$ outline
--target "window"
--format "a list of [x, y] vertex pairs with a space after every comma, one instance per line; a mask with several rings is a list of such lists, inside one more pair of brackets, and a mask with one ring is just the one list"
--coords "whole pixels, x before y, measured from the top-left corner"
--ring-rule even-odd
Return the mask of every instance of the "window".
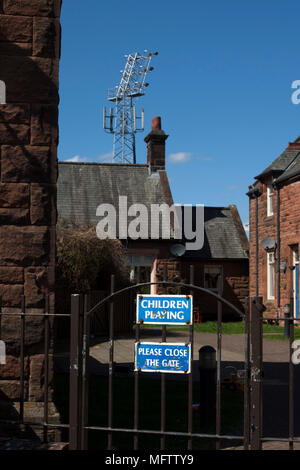
[[218, 280], [219, 276], [222, 276], [222, 267], [220, 266], [205, 266], [204, 269], [204, 287], [213, 291], [217, 292], [218, 290]]
[[267, 216], [272, 216], [273, 214], [273, 188], [272, 184], [268, 184], [270, 185], [267, 185]]
[[271, 253], [267, 253], [267, 296], [268, 300], [274, 300], [275, 298], [275, 257], [273, 252], [269, 252]]
[[[152, 256], [127, 256], [126, 259], [129, 266], [130, 274], [130, 281], [134, 283], [141, 283], [154, 282], [154, 269], [153, 269], [155, 258]], [[155, 289], [155, 286], [146, 286], [139, 292], [144, 293], [154, 293]]]

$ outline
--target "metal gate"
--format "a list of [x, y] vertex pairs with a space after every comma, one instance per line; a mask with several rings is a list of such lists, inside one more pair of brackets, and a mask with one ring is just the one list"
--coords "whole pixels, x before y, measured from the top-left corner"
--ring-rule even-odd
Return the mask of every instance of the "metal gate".
[[[186, 439], [188, 449], [192, 451], [194, 441], [200, 439], [213, 440], [216, 449], [220, 449], [221, 443], [228, 442], [228, 448], [232, 441], [237, 441], [246, 449], [258, 449], [261, 442], [261, 384], [262, 368], [261, 343], [262, 339], [261, 330], [261, 313], [263, 309], [260, 298], [252, 298], [250, 305], [250, 315], [252, 319], [251, 338], [251, 351], [250, 347], [250, 334], [248, 304], [247, 300], [245, 314], [220, 295], [202, 287], [194, 285], [194, 269], [191, 265], [189, 284], [169, 282], [165, 271], [163, 281], [152, 283], [139, 283], [115, 292], [114, 285], [114, 276], [111, 276], [111, 294], [90, 309], [87, 296], [72, 295], [71, 308], [71, 340], [70, 363], [70, 424], [70, 450], [83, 450], [88, 448], [88, 432], [94, 432], [105, 433], [107, 437], [107, 450], [114, 449], [114, 435], [119, 434], [132, 436], [132, 449], [138, 450], [140, 437], [148, 434], [160, 438], [160, 450], [166, 450], [166, 438], [174, 437]], [[217, 306], [217, 342], [216, 355], [217, 359], [216, 376], [215, 433], [195, 432], [193, 424], [193, 372], [184, 378], [188, 388], [186, 408], [187, 418], [185, 432], [166, 428], [166, 374], [160, 373], [160, 429], [146, 429], [139, 425], [142, 412], [139, 405], [140, 399], [140, 373], [135, 370], [134, 375], [133, 399], [134, 407], [133, 426], [114, 427], [114, 407], [115, 403], [114, 384], [114, 299], [130, 291], [139, 293], [139, 289], [155, 283], [165, 291], [170, 286], [185, 290], [191, 295], [196, 292], [201, 292], [215, 297]], [[245, 321], [244, 366], [240, 373], [244, 381], [243, 430], [239, 435], [221, 434], [221, 427], [222, 403], [221, 394], [222, 335], [222, 305], [227, 305]], [[89, 372], [90, 340], [90, 324], [93, 313], [107, 302], [109, 303], [109, 356], [107, 405], [103, 402], [103, 407], [107, 407], [107, 424], [103, 426], [90, 425], [88, 420], [89, 400]], [[188, 340], [193, 351], [194, 333], [194, 325], [190, 324], [188, 328]], [[161, 326], [161, 339], [164, 343], [167, 338], [166, 326]], [[135, 331], [135, 339], [137, 343], [140, 339], [140, 327], [137, 323]], [[191, 358], [193, 363], [193, 352]]]
[[[19, 424], [41, 429], [44, 443], [49, 440], [49, 431], [56, 429], [69, 431], [70, 449], [88, 449], [88, 432], [101, 433], [107, 437], [106, 444], [100, 448], [113, 449], [116, 434], [130, 436], [130, 448], [140, 449], [140, 443], [144, 436], [155, 436], [160, 442], [158, 446], [162, 450], [167, 448], [167, 439], [184, 439], [189, 450], [194, 449], [196, 441], [205, 439], [216, 444], [215, 448], [228, 447], [237, 442], [245, 449], [258, 450], [272, 441], [274, 448], [282, 443], [291, 450], [300, 445], [299, 423], [295, 418], [299, 412], [298, 403], [295, 397], [300, 384], [297, 369], [300, 359], [297, 350], [300, 346], [300, 342], [295, 341], [298, 320], [294, 315], [293, 300], [286, 306], [284, 315], [276, 320], [285, 322], [285, 333], [289, 339], [286, 343], [288, 356], [288, 360], [278, 368], [263, 361], [263, 322], [274, 321], [274, 318], [265, 316], [261, 297], [253, 297], [246, 302], [246, 308], [244, 313], [218, 294], [198, 286], [194, 285], [194, 273], [191, 265], [189, 284], [164, 281], [155, 283], [164, 291], [170, 286], [179, 290], [184, 289], [191, 295], [200, 292], [215, 298], [217, 306], [217, 330], [216, 353], [217, 360], [215, 388], [215, 424], [213, 432], [198, 432], [192, 408], [195, 400], [193, 385], [195, 381], [194, 371], [181, 379], [187, 389], [185, 408], [186, 416], [185, 430], [179, 429], [176, 425], [170, 429], [167, 420], [167, 402], [168, 382], [165, 374], [157, 374], [160, 396], [155, 417], [159, 420], [159, 430], [143, 426], [143, 413], [141, 395], [141, 375], [137, 370], [133, 373], [131, 425], [127, 424], [118, 427], [114, 425], [114, 406], [120, 396], [115, 399], [114, 388], [114, 354], [115, 340], [114, 335], [115, 299], [140, 290], [151, 283], [137, 284], [118, 291], [114, 290], [114, 276], [111, 277], [111, 294], [90, 309], [88, 296], [72, 295], [71, 302], [71, 314], [62, 315], [49, 312], [49, 301], [46, 297], [45, 311], [40, 313], [25, 311], [25, 297], [21, 298], [21, 309], [17, 312], [0, 312], [1, 317], [8, 315], [20, 320], [20, 404], [19, 415], [15, 420], [0, 418], [0, 424]], [[244, 337], [243, 366], [239, 372], [244, 381], [243, 411], [243, 426], [240, 433], [222, 433], [222, 366], [224, 359], [222, 327], [223, 314], [222, 308], [225, 304], [244, 319], [245, 330]], [[66, 317], [71, 317], [69, 420], [62, 424], [48, 422], [49, 398], [48, 394], [49, 374], [48, 368], [51, 322]], [[106, 303], [109, 303], [109, 352], [107, 386], [107, 403], [100, 403], [101, 407], [108, 411], [106, 424], [99, 426], [89, 423], [88, 410], [93, 411], [93, 404], [89, 403], [89, 383], [90, 335], [90, 326], [93, 313]], [[42, 420], [28, 421], [24, 418], [25, 385], [25, 353], [26, 319], [41, 317], [45, 323], [44, 336], [44, 407]], [[265, 421], [273, 420], [278, 411], [282, 404], [282, 421], [284, 429], [277, 429], [273, 426], [269, 435], [265, 427]], [[194, 324], [187, 327], [187, 343], [194, 344]], [[164, 325], [161, 329], [161, 338], [164, 343], [170, 333]], [[276, 387], [284, 389], [284, 393], [268, 402], [269, 395], [276, 395]], [[139, 325], [135, 327], [135, 341], [139, 341], [142, 332]], [[279, 369], [284, 372], [284, 383], [280, 382], [276, 374]], [[129, 415], [125, 409], [124, 416]], [[177, 408], [171, 412], [176, 414]]]

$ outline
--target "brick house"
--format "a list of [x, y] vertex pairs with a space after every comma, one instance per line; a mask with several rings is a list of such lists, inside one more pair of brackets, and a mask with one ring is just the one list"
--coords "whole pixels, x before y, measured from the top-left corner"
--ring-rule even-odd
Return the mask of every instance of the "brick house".
[[250, 227], [250, 295], [261, 295], [268, 313], [275, 317], [283, 314], [283, 307], [293, 299], [295, 316], [299, 317], [299, 269], [298, 265], [300, 236], [300, 215], [299, 211], [300, 197], [300, 137], [293, 142], [288, 144], [287, 148], [263, 171], [257, 176], [253, 185], [249, 187]]
[[[131, 280], [136, 280], [138, 276], [144, 282], [161, 280], [165, 263], [168, 267], [168, 280], [189, 282], [189, 264], [195, 265], [195, 284], [216, 290], [218, 276], [222, 276], [224, 296], [238, 307], [243, 308], [245, 298], [248, 294], [248, 241], [236, 207], [232, 205], [228, 207], [204, 207], [205, 234], [203, 249], [196, 251], [187, 251], [181, 256], [173, 256], [171, 246], [180, 240], [150, 239], [133, 239], [127, 238], [124, 242]], [[57, 192], [59, 220], [70, 220], [80, 223], [98, 223], [100, 218], [95, 215], [98, 204], [107, 203], [117, 208], [119, 203], [119, 196], [127, 196], [128, 207], [135, 203], [143, 203], [150, 210], [151, 204], [162, 204], [173, 205], [173, 200], [165, 166], [165, 143], [168, 136], [161, 128], [160, 118], [153, 118], [152, 129], [145, 139], [147, 146], [147, 164], [80, 163], [59, 162], [59, 174]], [[216, 313], [216, 302], [202, 296], [197, 311], [198, 319], [205, 318]], [[159, 292], [159, 286], [151, 286], [151, 293]], [[170, 287], [169, 292], [174, 294], [174, 288]]]

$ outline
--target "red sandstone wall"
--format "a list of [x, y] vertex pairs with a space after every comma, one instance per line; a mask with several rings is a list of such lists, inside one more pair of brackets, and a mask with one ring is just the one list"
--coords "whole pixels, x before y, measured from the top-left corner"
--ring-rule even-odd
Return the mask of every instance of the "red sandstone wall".
[[[0, 0], [0, 79], [6, 82], [7, 105], [0, 105], [0, 293], [2, 299], [2, 312], [10, 312], [17, 311], [20, 304], [20, 296], [25, 293], [27, 301], [26, 305], [30, 311], [41, 312], [45, 293], [52, 292], [54, 286], [55, 266], [56, 185], [57, 175], [58, 114], [58, 81], [60, 46], [60, 0]], [[1, 339], [7, 343], [7, 366], [0, 366], [0, 397], [18, 398], [19, 361], [18, 357], [20, 346], [19, 342], [20, 324], [16, 317], [1, 316]], [[43, 324], [40, 318], [31, 318], [26, 321], [26, 400], [40, 400], [42, 393], [42, 378], [43, 358], [42, 354]], [[54, 300], [52, 295], [51, 308], [53, 308]]]
[[[285, 186], [280, 189], [280, 221], [281, 243], [281, 263], [287, 263], [287, 268], [286, 273], [281, 272], [280, 285], [281, 307], [288, 303], [292, 294], [292, 272], [289, 268], [292, 264], [292, 258], [291, 245], [300, 244], [300, 180]], [[263, 301], [267, 308], [267, 312], [276, 315], [277, 309], [277, 251], [275, 255], [276, 259], [275, 272], [276, 270], [275, 281], [276, 285], [274, 301], [267, 301], [267, 256], [266, 252], [261, 246], [261, 240], [266, 237], [271, 237], [277, 241], [277, 195], [274, 189], [274, 215], [267, 218], [266, 183], [262, 187], [263, 193], [258, 199], [258, 215], [259, 247], [259, 295], [263, 296]], [[255, 295], [255, 199], [250, 200], [250, 295]]]

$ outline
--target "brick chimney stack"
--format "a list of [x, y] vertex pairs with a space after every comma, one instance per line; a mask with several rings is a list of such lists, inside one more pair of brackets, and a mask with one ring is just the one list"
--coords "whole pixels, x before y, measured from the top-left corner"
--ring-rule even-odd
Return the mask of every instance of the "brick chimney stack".
[[147, 162], [150, 168], [151, 172], [155, 172], [159, 170], [165, 170], [165, 142], [168, 137], [165, 133], [161, 128], [161, 117], [154, 117], [152, 120], [152, 128], [149, 134], [145, 138], [144, 140], [147, 144]]

